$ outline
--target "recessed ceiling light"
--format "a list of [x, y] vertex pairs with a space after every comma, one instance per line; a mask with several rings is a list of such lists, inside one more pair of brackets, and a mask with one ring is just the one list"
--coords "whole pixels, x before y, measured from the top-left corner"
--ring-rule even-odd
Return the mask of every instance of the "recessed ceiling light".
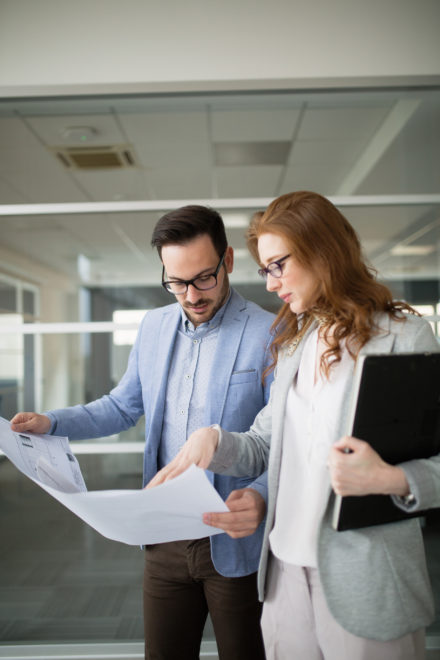
[[432, 245], [405, 245], [403, 244], [394, 246], [390, 251], [393, 256], [425, 256], [435, 251], [436, 247]]
[[66, 141], [77, 143], [88, 143], [94, 140], [98, 133], [97, 129], [93, 127], [87, 126], [73, 126], [63, 128], [61, 132], [63, 139]]

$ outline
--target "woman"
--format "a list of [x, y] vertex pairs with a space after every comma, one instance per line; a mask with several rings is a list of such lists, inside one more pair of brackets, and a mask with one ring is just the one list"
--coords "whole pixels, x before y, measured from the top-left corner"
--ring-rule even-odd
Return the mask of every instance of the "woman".
[[[239, 475], [259, 474], [268, 467], [269, 496], [259, 578], [260, 595], [264, 600], [262, 625], [268, 659], [343, 660], [420, 659], [424, 657], [424, 629], [433, 619], [433, 601], [427, 574], [419, 519], [336, 533], [330, 525], [334, 491], [340, 495], [389, 494], [397, 507], [410, 511], [440, 506], [440, 457], [411, 461], [395, 467], [384, 462], [366, 442], [343, 435], [355, 362], [358, 354], [439, 351], [439, 346], [429, 326], [405, 303], [393, 301], [389, 289], [378, 283], [364, 261], [357, 235], [344, 217], [328, 200], [312, 192], [297, 192], [281, 196], [270, 205], [262, 216], [254, 218], [248, 234], [249, 248], [262, 266], [259, 273], [267, 279], [267, 289], [277, 293], [284, 303], [274, 324], [273, 356], [276, 373], [270, 400], [247, 433], [229, 433], [218, 428], [200, 429], [191, 436], [178, 457], [165, 469], [155, 483], [174, 476], [192, 462], [216, 472]], [[240, 535], [240, 514], [208, 514], [204, 520], [234, 535]], [[261, 505], [253, 527], [262, 519]]]

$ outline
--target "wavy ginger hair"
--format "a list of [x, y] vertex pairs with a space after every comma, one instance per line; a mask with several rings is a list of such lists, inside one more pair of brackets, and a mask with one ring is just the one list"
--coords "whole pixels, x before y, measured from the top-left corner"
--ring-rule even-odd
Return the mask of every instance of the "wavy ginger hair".
[[274, 337], [272, 348], [273, 363], [267, 371], [271, 371], [276, 365], [280, 350], [290, 344], [313, 316], [317, 315], [323, 325], [324, 337], [329, 347], [324, 353], [321, 360], [321, 371], [328, 377], [331, 364], [341, 360], [341, 342], [345, 340], [350, 355], [355, 359], [361, 349], [378, 330], [375, 324], [375, 313], [385, 312], [395, 319], [403, 321], [402, 311], [417, 314], [406, 302], [393, 301], [391, 291], [376, 280], [376, 273], [364, 260], [360, 242], [354, 229], [336, 207], [324, 197], [314, 192], [300, 191], [283, 195], [272, 202], [264, 213], [255, 213], [247, 232], [247, 241], [250, 252], [259, 264], [258, 239], [262, 234], [271, 233], [283, 238], [291, 255], [303, 267], [312, 271], [320, 283], [318, 298], [312, 307], [299, 316], [293, 313], [287, 303], [283, 305], [272, 326]]

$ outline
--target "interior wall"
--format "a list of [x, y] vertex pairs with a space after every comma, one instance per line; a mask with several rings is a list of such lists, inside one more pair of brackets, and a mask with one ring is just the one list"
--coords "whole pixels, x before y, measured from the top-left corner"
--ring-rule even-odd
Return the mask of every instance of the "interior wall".
[[[59, 271], [49, 269], [11, 250], [0, 247], [0, 273], [36, 286], [39, 292], [39, 312], [37, 317], [39, 322], [59, 322], [61, 318], [66, 321], [78, 321], [79, 309], [77, 283]], [[81, 379], [81, 363], [78, 340], [70, 335], [46, 335], [41, 344], [41, 379], [36, 390], [39, 394], [38, 408], [44, 409], [48, 407], [47, 402], [51, 401], [51, 407], [62, 407], [71, 396], [78, 397], [78, 393], [71, 391]]]
[[422, 82], [434, 77], [439, 81], [440, 51], [440, 3], [436, 0], [303, 0], [273, 0], [269, 3], [257, 0], [186, 0], [74, 0], [0, 0], [0, 95], [107, 91], [178, 90], [225, 88], [319, 86], [399, 82], [419, 77]]
[[[39, 321], [44, 322], [55, 322], [60, 320], [60, 310], [62, 310], [61, 318], [72, 321], [78, 320], [78, 305], [71, 305], [71, 294], [77, 294], [77, 282], [60, 271], [48, 268], [10, 249], [0, 246], [0, 274], [8, 275], [38, 287], [40, 291], [40, 298]], [[69, 306], [69, 312], [65, 309]]]

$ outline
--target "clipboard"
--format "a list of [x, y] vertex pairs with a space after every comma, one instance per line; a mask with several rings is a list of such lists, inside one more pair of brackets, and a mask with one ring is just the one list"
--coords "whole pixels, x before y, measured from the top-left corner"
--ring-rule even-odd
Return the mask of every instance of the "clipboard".
[[[415, 353], [410, 354], [372, 355], [359, 356], [355, 369], [353, 395], [348, 425], [348, 435], [367, 441], [385, 461], [394, 465], [414, 459], [428, 458], [440, 452], [440, 353]], [[397, 521], [425, 515], [426, 511], [407, 513], [396, 506], [389, 495], [343, 496], [335, 495], [332, 523], [334, 530], [341, 531]]]

